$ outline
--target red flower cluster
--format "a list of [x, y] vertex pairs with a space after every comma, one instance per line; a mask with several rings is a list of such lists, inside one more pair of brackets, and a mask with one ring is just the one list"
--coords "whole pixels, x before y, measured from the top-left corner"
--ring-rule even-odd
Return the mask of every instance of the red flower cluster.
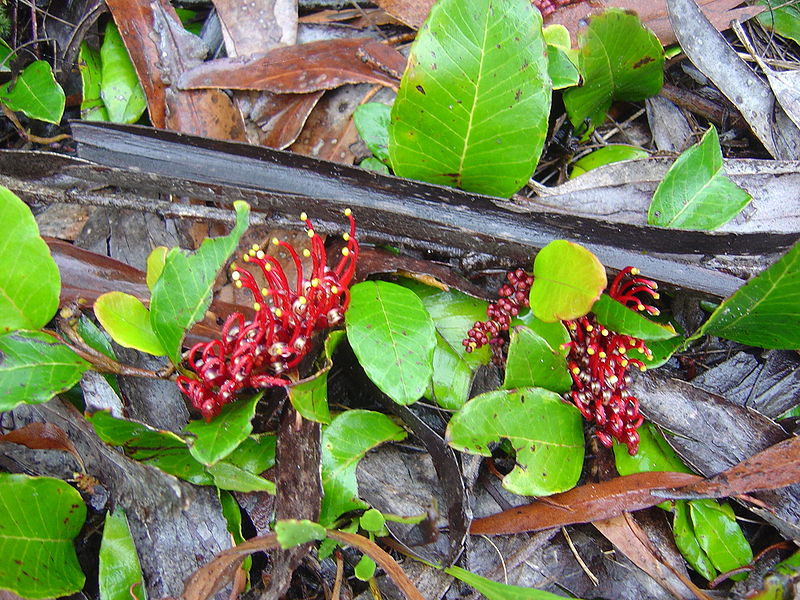
[[232, 313], [223, 324], [221, 339], [193, 346], [186, 356], [188, 366], [198, 377], [178, 376], [177, 385], [207, 421], [219, 414], [222, 406], [234, 400], [241, 389], [264, 389], [289, 383], [286, 373], [296, 368], [309, 351], [312, 333], [340, 324], [349, 303], [349, 285], [353, 277], [359, 248], [355, 235], [355, 222], [349, 209], [344, 212], [350, 222], [349, 232], [342, 235], [347, 244], [341, 251], [342, 256], [335, 267], [328, 267], [324, 243], [305, 213], [299, 218], [305, 222], [311, 242], [311, 250], [304, 250], [303, 255], [311, 260], [312, 270], [306, 277], [300, 256], [290, 244], [275, 238], [272, 243], [287, 250], [297, 273], [292, 284], [279, 262], [256, 245], [243, 255], [243, 261], [258, 266], [266, 286], [261, 287], [251, 273], [235, 264], [231, 265], [231, 277], [237, 287], [249, 290], [253, 297], [254, 317], [250, 321], [241, 313]]
[[569, 5], [578, 3], [585, 0], [533, 0], [533, 4], [539, 9], [543, 17], [545, 17], [560, 8]]
[[[612, 438], [626, 445], [630, 454], [635, 454], [638, 448], [639, 438], [637, 430], [644, 420], [639, 412], [638, 401], [628, 390], [631, 378], [627, 372], [630, 367], [645, 368], [640, 360], [629, 358], [627, 351], [638, 348], [645, 356], [652, 356], [643, 340], [611, 331], [597, 322], [595, 317], [587, 315], [576, 320], [565, 322], [571, 338], [567, 360], [573, 383], [570, 398], [587, 420], [596, 424], [596, 436], [607, 447], [611, 447]], [[522, 270], [518, 269], [507, 275], [509, 282], [501, 287], [498, 301], [487, 308], [488, 321], [475, 323], [462, 343], [468, 353], [488, 343], [498, 350], [504, 342], [500, 332], [508, 330], [512, 317], [517, 315], [521, 307], [529, 305], [529, 293], [533, 278]], [[658, 310], [640, 298], [659, 299], [656, 282], [639, 277], [637, 268], [627, 267], [616, 276], [608, 290], [609, 296], [633, 310], [644, 311], [657, 316]]]

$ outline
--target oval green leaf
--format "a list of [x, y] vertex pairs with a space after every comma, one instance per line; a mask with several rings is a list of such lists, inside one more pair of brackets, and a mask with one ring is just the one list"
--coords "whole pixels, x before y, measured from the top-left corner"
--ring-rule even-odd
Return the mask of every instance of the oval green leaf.
[[99, 51], [89, 46], [87, 42], [83, 41], [80, 47], [77, 65], [81, 76], [82, 85], [81, 118], [87, 121], [109, 121], [109, 116], [100, 94], [101, 90], [102, 72], [101, 60]]
[[248, 472], [226, 461], [222, 461], [206, 468], [208, 472], [213, 478], [213, 484], [221, 489], [246, 493], [250, 492], [261, 491], [272, 494], [276, 494], [276, 486], [274, 482], [265, 479], [257, 474]]
[[520, 189], [531, 175], [539, 159], [547, 131], [551, 99], [551, 88], [540, 13], [526, 0], [442, 0], [433, 6], [413, 45], [393, 108], [389, 136], [389, 153], [393, 170], [397, 175], [507, 198]]
[[236, 225], [228, 236], [205, 240], [196, 252], [188, 253], [177, 248], [171, 249], [167, 255], [162, 273], [153, 287], [150, 310], [150, 321], [153, 329], [170, 359], [176, 364], [181, 363], [181, 352], [183, 339], [188, 328], [203, 318], [210, 304], [213, 285], [221, 268], [237, 247], [241, 237], [248, 225], [250, 209], [246, 202], [236, 201], [234, 205], [236, 212]]
[[736, 520], [735, 514], [729, 504], [725, 502], [720, 503], [714, 500], [694, 500], [689, 503], [689, 511], [695, 534], [700, 545], [714, 566], [721, 572], [726, 572], [749, 564], [753, 558], [752, 550]]
[[376, 564], [368, 555], [363, 555], [354, 568], [354, 574], [356, 578], [362, 581], [369, 581], [374, 575], [376, 568]]
[[677, 335], [674, 329], [649, 320], [639, 313], [627, 307], [606, 294], [602, 294], [598, 301], [593, 305], [592, 310], [600, 323], [610, 330], [619, 333], [646, 340], [664, 340], [673, 338]]
[[150, 312], [138, 298], [126, 293], [114, 291], [103, 294], [95, 301], [94, 308], [95, 316], [114, 341], [124, 347], [131, 348], [157, 356], [163, 356], [167, 353], [152, 328], [150, 320]]
[[622, 476], [643, 472], [654, 471], [692, 473], [660, 433], [651, 423], [645, 423], [638, 431], [640, 436], [639, 451], [633, 456], [628, 453], [626, 445], [615, 442], [613, 447], [617, 471]]
[[724, 171], [723, 160], [716, 128], [712, 125], [703, 136], [700, 142], [683, 152], [669, 169], [655, 191], [648, 213], [648, 223], [656, 226], [697, 230], [713, 230], [723, 225], [739, 213], [751, 200], [751, 196], [728, 178]]
[[153, 288], [163, 272], [164, 266], [169, 249], [163, 246], [158, 246], [151, 251], [146, 260], [146, 282], [148, 289], [152, 292]]
[[577, 244], [562, 240], [557, 240], [548, 244], [538, 253], [534, 262], [534, 280], [530, 293], [530, 302], [531, 310], [537, 318], [545, 322], [550, 322], [576, 319], [588, 313], [607, 285], [607, 279], [605, 270], [599, 260], [587, 249]]
[[445, 568], [445, 572], [469, 585], [479, 592], [489, 600], [563, 600], [565, 597], [532, 588], [499, 583], [475, 574], [456, 566]]
[[369, 102], [360, 106], [354, 111], [353, 120], [360, 136], [364, 141], [373, 156], [383, 163], [389, 163], [388, 145], [389, 141], [389, 127], [391, 115], [391, 106], [378, 102]]
[[100, 50], [102, 64], [101, 87], [101, 97], [106, 108], [111, 121], [119, 123], [135, 123], [143, 113], [147, 105], [144, 92], [139, 82], [136, 71], [114, 21], [110, 19], [105, 29], [104, 40]]
[[47, 245], [40, 236], [37, 224], [28, 206], [8, 189], [0, 186], [0, 213], [3, 217], [0, 221], [0, 334], [17, 329], [39, 329], [52, 319], [58, 307], [61, 281], [58, 268]]
[[614, 144], [605, 146], [582, 157], [573, 164], [570, 175], [570, 179], [577, 177], [593, 169], [609, 164], [626, 160], [630, 160], [646, 158], [650, 155], [647, 152], [639, 147], [620, 144]]
[[317, 541], [325, 539], [326, 535], [325, 528], [319, 524], [308, 520], [299, 520], [292, 519], [276, 521], [274, 528], [278, 542], [284, 550], [312, 541]]
[[715, 577], [717, 572], [711, 561], [698, 542], [689, 514], [689, 503], [683, 499], [675, 501], [673, 525], [673, 533], [676, 545], [683, 556], [693, 569], [709, 581]]
[[458, 410], [468, 398], [473, 378], [474, 372], [468, 363], [456, 353], [441, 335], [437, 332], [437, 345], [434, 352], [433, 363], [432, 388], [433, 399], [441, 407], [450, 410]]
[[201, 420], [191, 421], [184, 430], [193, 435], [194, 439], [190, 441], [189, 448], [192, 456], [198, 461], [207, 466], [212, 466], [232, 453], [252, 432], [252, 420], [255, 415], [256, 406], [264, 392], [253, 395], [251, 398], [237, 401], [224, 406], [219, 415], [209, 422], [205, 422]]
[[410, 404], [416, 402], [424, 393], [431, 378], [433, 353], [436, 342], [435, 331], [431, 318], [422, 302], [412, 291], [395, 284], [379, 281], [365, 281], [351, 288], [351, 302], [346, 314], [347, 337], [355, 354], [368, 376], [382, 391], [399, 404]]
[[107, 514], [105, 521], [99, 556], [99, 569], [98, 573], [100, 596], [102, 600], [146, 600], [147, 596], [143, 581], [139, 559], [124, 510], [118, 506], [114, 511]]
[[330, 423], [331, 418], [328, 403], [327, 377], [331, 365], [329, 364], [312, 376], [286, 387], [291, 404], [302, 417], [308, 420], [323, 423]]
[[5, 105], [13, 111], [20, 111], [30, 118], [57, 124], [62, 120], [65, 104], [65, 95], [63, 89], [56, 81], [49, 63], [42, 60], [37, 60], [26, 67], [16, 80], [0, 86], [0, 103]]
[[67, 346], [59, 342], [52, 336], [41, 332], [22, 330], [0, 336], [0, 412], [10, 410], [22, 403], [35, 404], [46, 402], [56, 395], [69, 389], [79, 381], [83, 373], [89, 369], [91, 365], [77, 355]]
[[503, 389], [510, 389], [524, 387], [539, 387], [559, 393], [569, 392], [573, 382], [567, 368], [566, 357], [566, 350], [552, 348], [545, 339], [534, 331], [526, 327], [515, 327], [511, 333]]
[[590, 18], [588, 27], [579, 34], [579, 65], [584, 85], [564, 91], [564, 101], [570, 121], [576, 129], [585, 131], [587, 124], [591, 129], [602, 124], [613, 100], [638, 101], [657, 94], [663, 85], [664, 51], [658, 39], [649, 29], [644, 27], [635, 13], [617, 9], [609, 9]]
[[407, 433], [384, 414], [365, 410], [350, 410], [337, 416], [323, 432], [321, 453], [323, 496], [320, 521], [324, 526], [331, 526], [341, 514], [353, 510], [367, 508], [367, 504], [359, 499], [356, 472], [357, 464], [369, 450], [387, 441], [397, 441], [405, 439]]
[[565, 403], [558, 394], [539, 388], [523, 388], [515, 390], [496, 391], [483, 394], [467, 402], [461, 410], [453, 416], [447, 428], [446, 438], [451, 446], [461, 451], [487, 456], [491, 455], [488, 444], [508, 438], [517, 452], [517, 466], [503, 479], [503, 486], [511, 492], [522, 495], [545, 496], [571, 489], [579, 479], [583, 463], [584, 451], [583, 424], [579, 411], [573, 406]]
[[81, 591], [85, 578], [79, 564], [72, 541], [82, 529], [86, 516], [86, 507], [79, 493], [64, 481], [47, 477], [30, 477], [25, 475], [0, 473], [0, 546], [0, 589], [10, 590], [21, 596], [34, 599], [58, 597]]
[[749, 281], [729, 298], [720, 304], [708, 320], [690, 340], [704, 334], [715, 335], [742, 343], [769, 349], [800, 349], [800, 241], [785, 255], [762, 273]]

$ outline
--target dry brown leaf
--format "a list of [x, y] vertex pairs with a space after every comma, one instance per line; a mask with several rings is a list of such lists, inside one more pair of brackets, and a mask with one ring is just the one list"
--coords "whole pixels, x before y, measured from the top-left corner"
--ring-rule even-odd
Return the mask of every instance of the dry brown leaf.
[[32, 449], [62, 450], [71, 454], [82, 467], [83, 461], [76, 448], [63, 429], [54, 424], [35, 422], [0, 436], [0, 442], [6, 442], [20, 444]]
[[[239, 56], [266, 51], [278, 45], [290, 45], [296, 43], [297, 33], [297, 0], [250, 0], [244, 3], [240, 0], [214, 0], [213, 3], [219, 16], [228, 56]], [[235, 54], [230, 51], [235, 47]]]
[[253, 105], [248, 116], [254, 126], [258, 127], [261, 132], [259, 136], [262, 144], [276, 149], [285, 149], [297, 140], [307, 121], [312, 111], [325, 92], [322, 90], [305, 94], [274, 94], [267, 92], [261, 92], [259, 97]]
[[221, 88], [243, 90], [265, 90], [277, 93], [305, 93], [325, 89], [332, 89], [348, 83], [374, 83], [395, 88], [399, 82], [398, 74], [404, 70], [406, 59], [393, 48], [369, 38], [327, 40], [274, 49], [263, 55], [220, 59], [203, 63], [182, 75], [179, 80], [179, 86], [183, 89]]

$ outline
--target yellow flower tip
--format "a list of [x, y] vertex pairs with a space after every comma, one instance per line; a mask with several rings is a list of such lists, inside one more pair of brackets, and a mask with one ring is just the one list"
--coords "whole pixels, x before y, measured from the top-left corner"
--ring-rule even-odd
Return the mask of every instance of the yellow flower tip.
[[261, 289], [261, 292], [262, 296], [266, 297], [270, 295], [271, 291], [267, 288], [265, 287]]
[[257, 250], [256, 252], [256, 250], [251, 248], [248, 252], [248, 255], [255, 258]]
[[256, 253], [256, 257], [260, 260], [262, 260], [264, 259], [266, 255], [265, 254], [262, 250], [260, 250]]
[[315, 234], [314, 230], [311, 229], [307, 229], [306, 232], [309, 238], [313, 238], [315, 235]]
[[476, 349], [477, 347], [477, 343], [474, 341], [470, 341], [469, 343], [469, 347], [473, 349]]
[[307, 299], [303, 296], [299, 296], [301, 297], [298, 297], [298, 302], [301, 304], [299, 305], [304, 305], [307, 303]]
[[641, 304], [640, 303], [637, 307], [638, 312], [639, 311], [643, 311], [645, 310], [645, 306]]
[[283, 312], [280, 308], [276, 308], [274, 312], [275, 316], [278, 318], [282, 317], [283, 313]]
[[241, 276], [241, 275], [238, 271], [234, 271], [231, 275], [231, 278], [235, 281], [236, 281], [240, 280]]
[[610, 334], [609, 333], [608, 329], [604, 328], [600, 332], [602, 336], [606, 337]]
[[647, 369], [646, 365], [642, 364], [639, 368], [641, 372], [645, 372]]
[[640, 274], [640, 270], [639, 269], [634, 267], [634, 268], [631, 269], [630, 274], [635, 276]]
[[260, 250], [260, 245], [258, 244], [253, 244], [251, 248], [253, 249], [251, 250], [258, 252], [256, 251]]
[[594, 329], [595, 328], [591, 325], [586, 325], [585, 330], [588, 332], [592, 332]]
[[616, 375], [613, 375], [607, 378], [607, 382], [612, 385], [615, 385], [618, 381], [618, 379]]
[[264, 270], [268, 272], [272, 270], [272, 264], [268, 262], [264, 265]]
[[245, 262], [249, 262], [250, 260], [250, 256], [248, 254], [244, 254], [246, 255], [243, 255], [242, 260]]
[[352, 212], [350, 208], [348, 208], [344, 210], [344, 215], [348, 217], [351, 216]]
[[658, 293], [654, 293], [652, 296], [654, 300], [659, 300], [660, 298], [660, 294]]
[[350, 240], [350, 236], [349, 233], [344, 233], [342, 236], [342, 237], [345, 241], [349, 241]]
[[301, 212], [300, 215], [300, 220], [304, 222], [308, 220], [308, 216], [306, 212]]
[[619, 354], [624, 354], [627, 352], [627, 348], [624, 346], [620, 346], [618, 349]]
[[235, 270], [238, 268], [235, 262], [232, 262], [229, 268], [233, 271], [237, 271]]
[[658, 316], [660, 315], [660, 311], [658, 309], [654, 309], [652, 313], [651, 312], [652, 316]]
[[303, 256], [307, 258], [311, 256], [311, 254], [310, 250], [306, 248], [306, 249], [303, 250]]
[[333, 285], [330, 289], [331, 293], [335, 295], [339, 293], [339, 289], [337, 286]]
[[350, 255], [350, 251], [348, 248], [344, 248], [341, 250], [341, 254], [346, 257]]
[[623, 367], [623, 368], [628, 366], [629, 362], [628, 360], [624, 359], [623, 358], [620, 362], [620, 366]]
[[261, 308], [261, 304], [257, 302], [254, 302], [253, 304], [253, 308], [255, 311], [259, 311]]
[[313, 278], [310, 282], [311, 287], [315, 288], [319, 286], [320, 283], [318, 278]]
[[577, 375], [581, 372], [580, 371], [579, 367], [575, 366], [577, 367], [572, 367], [574, 368], [570, 371], [574, 374]]
[[608, 356], [607, 355], [604, 351], [602, 351], [598, 353], [599, 358], [604, 359]]
[[596, 352], [596, 350], [594, 348], [590, 347], [588, 348], [587, 349], [587, 354], [591, 356], [595, 354]]
[[240, 288], [244, 287], [242, 281], [238, 280], [234, 282], [235, 287]]
[[272, 244], [276, 246], [280, 245], [280, 242], [277, 237], [274, 237], [272, 240]]

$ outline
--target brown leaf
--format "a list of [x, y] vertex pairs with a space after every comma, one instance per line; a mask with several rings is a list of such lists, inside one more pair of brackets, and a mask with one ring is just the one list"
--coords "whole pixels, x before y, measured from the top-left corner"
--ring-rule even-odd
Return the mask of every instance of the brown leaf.
[[[252, 0], [245, 2], [238, 0], [213, 0], [222, 25], [222, 30], [228, 55], [246, 55], [262, 51], [277, 45], [295, 44], [297, 35], [297, 4], [293, 2], [284, 2], [272, 0]], [[230, 51], [235, 47], [235, 52]]]
[[473, 520], [469, 533], [494, 535], [535, 531], [577, 523], [583, 523], [612, 518], [628, 511], [640, 510], [660, 503], [663, 499], [651, 495], [651, 490], [683, 486], [697, 481], [699, 477], [691, 474], [667, 472], [646, 472], [616, 478], [602, 483], [584, 485], [563, 493], [537, 500], [527, 505], [513, 508], [491, 516]]
[[147, 98], [150, 119], [154, 126], [221, 139], [245, 141], [245, 134], [241, 116], [227, 96], [218, 90], [202, 91], [181, 91], [173, 85], [174, 80], [184, 71], [200, 63], [207, 50], [200, 40], [185, 30], [171, 5], [165, 0], [109, 0], [107, 3], [121, 34]]
[[179, 88], [185, 89], [225, 88], [230, 89], [266, 90], [276, 93], [305, 93], [325, 89], [332, 89], [347, 83], [373, 83], [396, 88], [398, 81], [397, 72], [403, 73], [406, 59], [393, 48], [369, 38], [327, 40], [292, 46], [276, 48], [263, 55], [253, 55], [207, 61], [185, 73], [179, 78]]
[[268, 92], [261, 92], [249, 111], [249, 120], [260, 129], [259, 137], [261, 144], [278, 149], [285, 149], [296, 141], [312, 111], [324, 93], [324, 90], [303, 94], [275, 94]]
[[77, 462], [83, 467], [83, 461], [76, 448], [63, 429], [52, 423], [35, 422], [0, 436], [0, 442], [6, 442], [20, 444], [32, 449], [38, 449], [59, 450], [67, 452], [74, 456]]

